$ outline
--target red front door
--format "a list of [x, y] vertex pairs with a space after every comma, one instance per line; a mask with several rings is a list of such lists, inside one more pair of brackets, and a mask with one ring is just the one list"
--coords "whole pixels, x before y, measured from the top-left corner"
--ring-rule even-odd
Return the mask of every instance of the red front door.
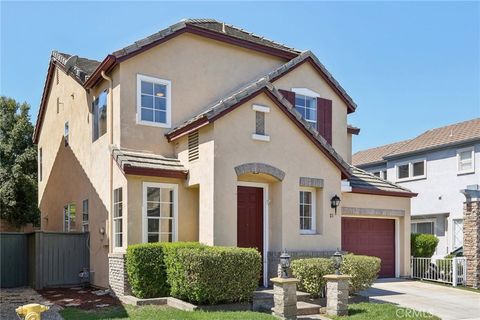
[[[263, 256], [263, 206], [264, 202], [263, 195], [263, 188], [239, 186], [237, 188], [237, 247], [243, 247], [256, 248]], [[263, 262], [262, 264], [262, 277], [263, 275]]]
[[342, 220], [342, 250], [361, 255], [375, 256], [381, 258], [381, 269], [378, 277], [395, 277], [395, 220], [391, 219], [354, 218], [344, 217]]

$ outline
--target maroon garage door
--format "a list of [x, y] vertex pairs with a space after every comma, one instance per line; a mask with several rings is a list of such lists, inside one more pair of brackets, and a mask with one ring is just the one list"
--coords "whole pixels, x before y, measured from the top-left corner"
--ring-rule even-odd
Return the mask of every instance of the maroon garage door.
[[375, 256], [381, 258], [381, 264], [380, 277], [395, 277], [395, 220], [389, 219], [348, 218], [342, 218], [342, 250], [363, 255]]

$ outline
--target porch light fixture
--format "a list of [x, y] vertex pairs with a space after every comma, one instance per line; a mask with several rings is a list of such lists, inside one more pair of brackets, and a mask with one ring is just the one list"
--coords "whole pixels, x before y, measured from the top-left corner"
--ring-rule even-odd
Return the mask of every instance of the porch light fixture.
[[336, 275], [340, 275], [340, 268], [342, 263], [343, 257], [341, 253], [341, 252], [338, 251], [338, 248], [337, 250], [333, 255], [333, 261]]
[[335, 210], [335, 216], [337, 212], [337, 207], [339, 206], [341, 199], [337, 196], [339, 195], [336, 195], [331, 198], [331, 208], [334, 208]]
[[288, 270], [290, 267], [290, 260], [291, 256], [287, 253], [285, 249], [284, 250], [280, 256], [280, 263], [282, 272], [281, 273], [281, 278], [288, 278]]

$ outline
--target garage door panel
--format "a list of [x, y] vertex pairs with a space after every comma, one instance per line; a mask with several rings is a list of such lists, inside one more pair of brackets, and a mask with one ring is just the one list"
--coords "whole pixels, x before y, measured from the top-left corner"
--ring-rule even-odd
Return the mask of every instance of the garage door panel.
[[361, 255], [376, 256], [382, 260], [381, 264], [380, 277], [395, 277], [395, 221], [391, 219], [355, 218], [343, 218], [342, 220], [342, 250]]

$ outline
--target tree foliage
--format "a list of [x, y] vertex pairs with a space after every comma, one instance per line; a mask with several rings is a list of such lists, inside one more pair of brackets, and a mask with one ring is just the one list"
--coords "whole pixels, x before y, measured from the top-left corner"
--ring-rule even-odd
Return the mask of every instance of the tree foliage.
[[13, 99], [2, 96], [0, 98], [0, 217], [5, 220], [18, 227], [27, 223], [39, 224], [39, 211], [37, 205], [37, 150], [32, 140], [32, 136], [34, 128], [31, 122], [28, 114], [30, 107], [27, 103], [20, 104]]

